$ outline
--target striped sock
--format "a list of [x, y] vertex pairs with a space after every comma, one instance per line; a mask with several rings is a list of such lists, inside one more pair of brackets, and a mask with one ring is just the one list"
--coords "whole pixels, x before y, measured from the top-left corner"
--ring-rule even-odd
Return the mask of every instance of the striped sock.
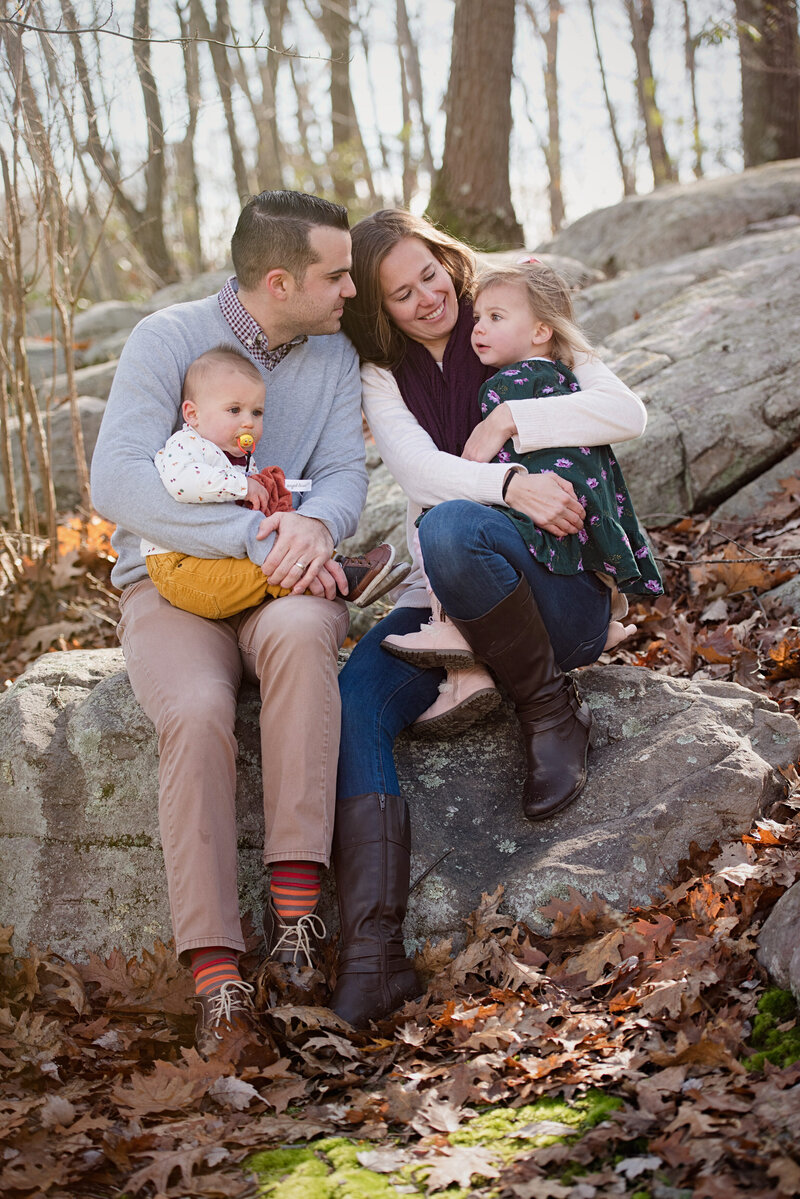
[[295, 921], [300, 917], [314, 911], [320, 894], [320, 868], [318, 863], [307, 861], [274, 863], [270, 883], [270, 891], [272, 902], [278, 914], [283, 921]]
[[238, 966], [238, 952], [226, 947], [212, 946], [190, 951], [190, 965], [195, 981], [195, 990], [197, 995], [207, 995], [217, 993], [224, 982], [242, 981]]

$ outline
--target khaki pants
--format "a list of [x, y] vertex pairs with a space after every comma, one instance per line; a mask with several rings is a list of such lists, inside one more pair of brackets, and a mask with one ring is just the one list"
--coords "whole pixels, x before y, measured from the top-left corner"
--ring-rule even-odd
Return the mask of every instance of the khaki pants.
[[346, 603], [309, 596], [290, 596], [277, 603], [267, 603], [229, 620], [207, 620], [170, 605], [146, 578], [128, 587], [121, 596], [119, 634], [134, 695], [157, 729], [159, 749], [159, 819], [177, 953], [212, 944], [244, 949], [238, 904], [234, 726], [238, 691], [243, 679], [260, 683], [262, 771], [265, 826], [264, 862], [305, 859], [328, 865], [332, 835], [340, 723], [336, 654], [348, 631]]
[[173, 605], [187, 612], [211, 619], [225, 619], [261, 603], [267, 598], [287, 597], [292, 590], [269, 584], [260, 567], [245, 558], [204, 559], [177, 552], [147, 555], [146, 563], [149, 574], [161, 595]]

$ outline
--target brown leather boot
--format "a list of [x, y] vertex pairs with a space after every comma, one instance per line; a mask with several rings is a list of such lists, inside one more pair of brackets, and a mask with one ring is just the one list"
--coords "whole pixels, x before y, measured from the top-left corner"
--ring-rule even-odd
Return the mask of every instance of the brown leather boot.
[[523, 795], [523, 812], [529, 820], [538, 820], [558, 812], [575, 799], [585, 785], [587, 775], [586, 766], [592, 721], [588, 706], [580, 702], [573, 684], [556, 663], [550, 640], [526, 578], [522, 578], [513, 592], [482, 617], [471, 620], [452, 619], [467, 639], [479, 658], [490, 667], [510, 696], [522, 727], [527, 761], [527, 775]]
[[406, 801], [398, 796], [369, 793], [337, 800], [333, 845], [333, 852], [341, 925], [341, 942], [336, 984], [330, 1004], [332, 1010], [356, 1028], [363, 1028], [420, 994], [422, 989], [404, 949], [402, 927], [406, 911], [410, 877], [410, 822]]

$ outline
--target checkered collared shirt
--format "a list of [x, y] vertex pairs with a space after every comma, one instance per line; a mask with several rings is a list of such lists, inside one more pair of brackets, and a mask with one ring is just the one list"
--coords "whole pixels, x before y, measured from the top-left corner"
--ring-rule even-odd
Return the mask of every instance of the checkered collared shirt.
[[235, 275], [226, 281], [218, 296], [221, 312], [232, 331], [247, 351], [268, 371], [272, 371], [293, 348], [307, 341], [307, 335], [298, 335], [290, 341], [270, 349], [267, 337], [259, 325], [241, 303], [238, 297], [238, 285]]

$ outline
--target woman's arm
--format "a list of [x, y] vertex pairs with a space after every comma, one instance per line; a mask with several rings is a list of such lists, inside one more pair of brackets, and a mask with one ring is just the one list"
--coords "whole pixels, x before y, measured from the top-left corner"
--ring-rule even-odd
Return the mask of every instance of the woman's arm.
[[515, 450], [520, 453], [560, 446], [580, 445], [595, 446], [635, 439], [644, 433], [647, 417], [645, 407], [636, 395], [598, 359], [579, 356], [574, 369], [581, 390], [549, 401], [538, 399], [509, 401], [495, 409], [468, 439], [463, 453], [472, 461], [490, 462], [505, 442], [512, 436]]
[[362, 401], [364, 413], [382, 458], [390, 472], [413, 502], [424, 508], [452, 499], [469, 498], [486, 504], [502, 504], [502, 487], [509, 469], [508, 465], [489, 461], [471, 462], [440, 450], [405, 405], [394, 377], [389, 371], [366, 363], [362, 368]]
[[420, 426], [403, 401], [391, 372], [368, 364], [362, 368], [363, 407], [369, 425], [386, 466], [412, 502], [424, 508], [452, 499], [469, 499], [488, 504], [512, 505], [528, 515], [545, 530], [560, 535], [582, 528], [584, 513], [576, 499], [571, 485], [554, 474], [529, 476], [521, 467], [508, 487], [505, 500], [501, 492], [510, 468], [508, 463], [475, 462], [439, 451], [430, 437]]

